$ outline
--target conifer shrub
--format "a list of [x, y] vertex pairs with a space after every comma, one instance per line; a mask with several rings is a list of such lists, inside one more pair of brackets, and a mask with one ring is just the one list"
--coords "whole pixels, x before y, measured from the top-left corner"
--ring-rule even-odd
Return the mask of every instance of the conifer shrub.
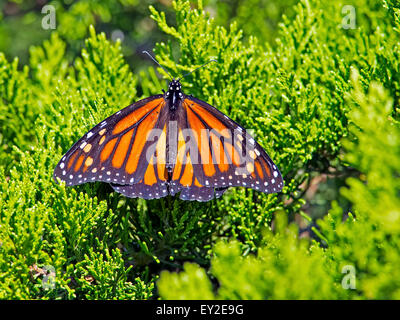
[[[91, 183], [69, 188], [54, 183], [52, 176], [55, 165], [74, 142], [101, 120], [140, 98], [160, 93], [166, 83], [157, 77], [153, 67], [134, 74], [124, 58], [121, 43], [112, 41], [85, 21], [81, 27], [89, 32], [81, 52], [71, 57], [70, 40], [62, 30], [53, 31], [50, 38], [29, 50], [29, 62], [25, 64], [0, 52], [0, 299], [396, 299], [400, 298], [400, 210], [399, 189], [400, 149], [399, 106], [400, 98], [399, 53], [400, 7], [395, 1], [359, 1], [352, 3], [303, 0], [292, 6], [288, 15], [281, 18], [276, 39], [251, 31], [254, 27], [248, 19], [250, 7], [241, 6], [239, 19], [212, 18], [201, 2], [178, 0], [171, 4], [176, 20], [171, 22], [164, 12], [150, 6], [149, 15], [166, 39], [155, 46], [155, 56], [176, 78], [213, 58], [219, 61], [182, 79], [183, 90], [213, 105], [252, 132], [280, 169], [286, 185], [280, 194], [266, 194], [243, 188], [230, 189], [222, 198], [204, 203], [184, 201], [170, 197], [157, 200], [129, 199], [115, 192], [105, 183]], [[310, 217], [304, 209], [308, 200], [306, 194], [313, 178], [333, 173], [343, 178], [344, 184], [322, 218]], [[310, 231], [311, 238], [299, 232], [298, 218]], [[354, 7], [355, 16], [342, 8], [346, 5]], [[355, 18], [355, 28], [348, 28], [348, 20]], [[340, 206], [343, 199], [350, 205]], [[168, 80], [163, 70], [157, 70]]]

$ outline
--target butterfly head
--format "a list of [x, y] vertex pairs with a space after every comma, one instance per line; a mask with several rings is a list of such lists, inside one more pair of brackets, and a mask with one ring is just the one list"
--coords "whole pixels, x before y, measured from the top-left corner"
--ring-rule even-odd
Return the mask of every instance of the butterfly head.
[[165, 99], [169, 101], [170, 103], [169, 105], [171, 110], [173, 110], [177, 109], [180, 102], [183, 98], [183, 94], [181, 88], [181, 84], [179, 78], [178, 80], [172, 79], [172, 80], [169, 84], [168, 90], [165, 94]]

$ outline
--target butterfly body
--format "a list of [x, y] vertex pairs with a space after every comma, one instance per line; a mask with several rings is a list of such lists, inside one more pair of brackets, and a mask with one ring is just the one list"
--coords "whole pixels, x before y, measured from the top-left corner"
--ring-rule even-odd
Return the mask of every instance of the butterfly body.
[[208, 201], [215, 197], [220, 197], [229, 187], [242, 186], [268, 193], [279, 192], [283, 186], [283, 179], [278, 169], [261, 146], [238, 124], [212, 106], [198, 99], [184, 94], [179, 80], [174, 79], [170, 83], [166, 92], [139, 101], [112, 115], [94, 127], [71, 147], [55, 168], [54, 179], [58, 178], [70, 186], [88, 182], [100, 181], [110, 183], [114, 190], [128, 197], [140, 197], [146, 199], [153, 199], [180, 193], [180, 198], [186, 200]]

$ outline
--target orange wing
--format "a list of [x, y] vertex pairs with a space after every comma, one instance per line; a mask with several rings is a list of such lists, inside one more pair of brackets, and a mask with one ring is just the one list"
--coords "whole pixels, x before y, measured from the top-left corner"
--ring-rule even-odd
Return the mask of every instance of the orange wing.
[[200, 100], [190, 97], [186, 97], [182, 104], [185, 111], [185, 121], [180, 121], [180, 126], [178, 130], [178, 139], [175, 165], [173, 171], [171, 185], [171, 194], [181, 191], [181, 198], [187, 200], [195, 200], [206, 201], [219, 196], [229, 187], [242, 186], [269, 193], [281, 191], [283, 184], [283, 179], [278, 169], [260, 145], [239, 125], [213, 107]]
[[140, 101], [120, 111], [98, 124], [80, 139], [62, 158], [56, 167], [54, 173], [54, 179], [58, 178], [66, 182], [67, 186], [76, 185], [91, 181], [101, 181], [123, 185], [143, 182], [149, 186], [167, 180], [162, 164], [158, 164], [155, 159], [156, 153], [165, 153], [163, 142], [162, 127], [164, 127], [168, 115], [165, 107], [165, 101], [162, 95], [158, 95]]

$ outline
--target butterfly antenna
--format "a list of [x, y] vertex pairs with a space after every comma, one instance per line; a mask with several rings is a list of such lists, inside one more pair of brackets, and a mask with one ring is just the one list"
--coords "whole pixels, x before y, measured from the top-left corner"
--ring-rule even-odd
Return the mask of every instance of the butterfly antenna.
[[196, 68], [190, 72], [184, 75], [180, 78], [179, 77], [178, 81], [183, 78], [189, 75], [199, 69], [203, 67], [212, 62], [218, 62], [217, 60], [213, 59], [211, 59], [211, 60], [204, 64]]
[[171, 80], [173, 79], [173, 78], [169, 72], [153, 57], [150, 53], [146, 51], [142, 51], [142, 53], [146, 54], [160, 67], [169, 75]]

